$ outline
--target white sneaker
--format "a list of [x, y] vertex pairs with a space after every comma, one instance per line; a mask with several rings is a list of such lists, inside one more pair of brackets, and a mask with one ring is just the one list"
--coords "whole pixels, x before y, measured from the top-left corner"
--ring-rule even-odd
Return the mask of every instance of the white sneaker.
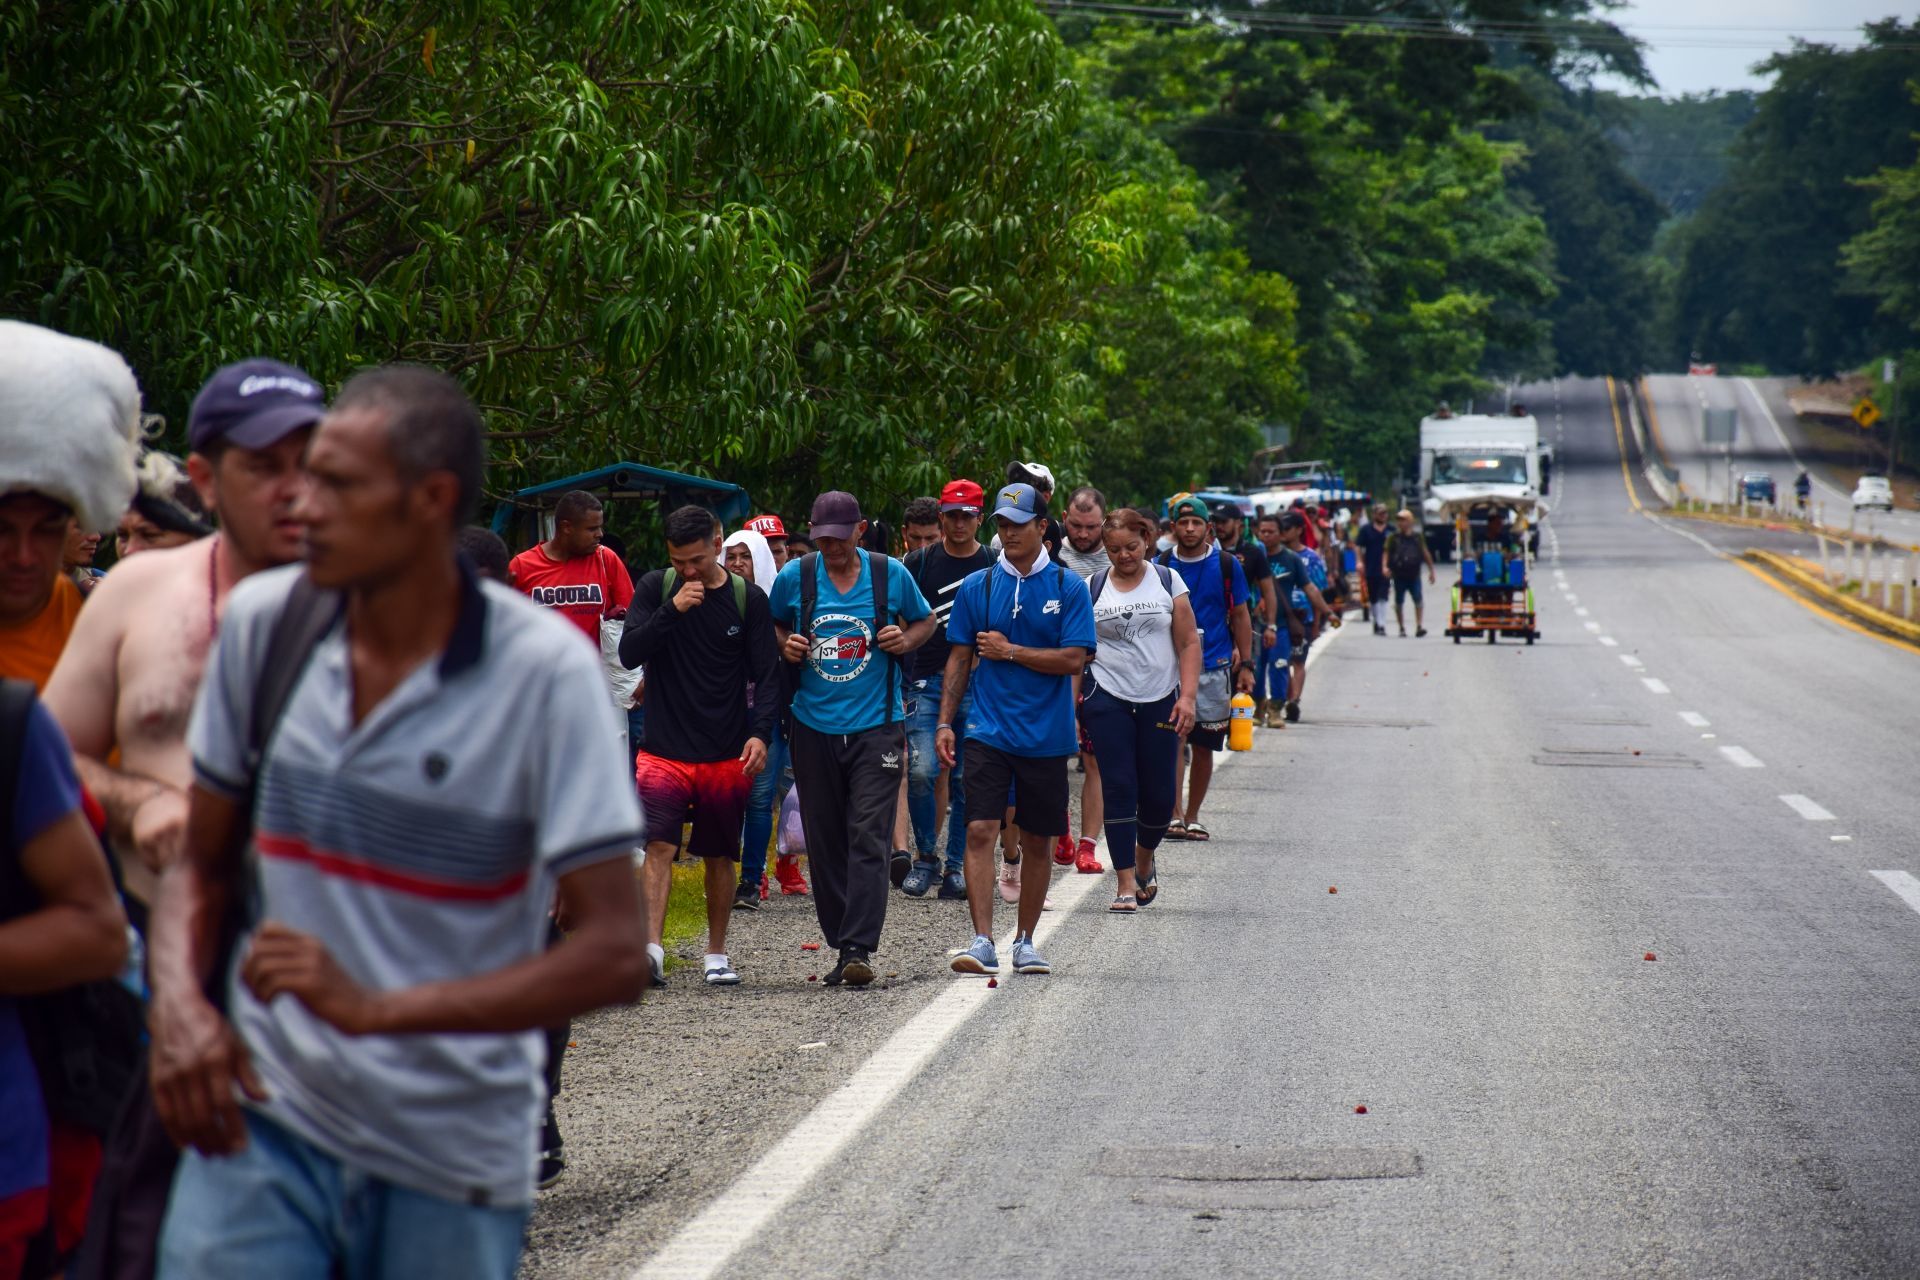
[[1020, 897], [1021, 873], [1021, 863], [1003, 863], [997, 883], [1001, 899], [1010, 904], [1017, 904]]

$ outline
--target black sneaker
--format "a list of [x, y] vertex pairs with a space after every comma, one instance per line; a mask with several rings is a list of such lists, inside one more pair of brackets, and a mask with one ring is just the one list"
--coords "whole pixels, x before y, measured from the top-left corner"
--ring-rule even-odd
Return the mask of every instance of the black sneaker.
[[908, 850], [895, 849], [891, 854], [890, 867], [890, 879], [893, 886], [899, 889], [912, 869], [914, 858]]
[[874, 974], [867, 951], [860, 948], [842, 948], [836, 965], [822, 980], [824, 984], [831, 986], [845, 985], [864, 986], [872, 982]]
[[1388, 632], [1383, 624], [1375, 624], [1373, 627], [1373, 634], [1380, 636], [1385, 636]]
[[563, 1177], [566, 1169], [566, 1163], [563, 1152], [559, 1147], [541, 1152], [535, 1186], [540, 1190], [549, 1189]]
[[760, 905], [760, 894], [758, 884], [748, 881], [741, 881], [737, 887], [732, 906], [734, 910], [757, 911]]
[[1424, 638], [1428, 633], [1426, 628], [1422, 627], [1416, 627], [1415, 638]]
[[1300, 708], [1297, 700], [1289, 700], [1284, 705], [1284, 719], [1290, 723], [1297, 723], [1300, 718]]

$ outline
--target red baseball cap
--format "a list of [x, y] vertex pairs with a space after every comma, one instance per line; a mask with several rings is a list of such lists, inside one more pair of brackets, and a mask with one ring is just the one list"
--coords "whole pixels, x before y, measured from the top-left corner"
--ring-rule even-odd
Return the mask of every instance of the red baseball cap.
[[944, 486], [939, 496], [939, 505], [942, 512], [960, 511], [970, 514], [979, 514], [984, 506], [984, 490], [977, 484], [967, 479], [956, 479]]
[[769, 514], [754, 517], [745, 522], [744, 528], [758, 533], [767, 538], [777, 538], [786, 539], [788, 535], [780, 518], [776, 515]]

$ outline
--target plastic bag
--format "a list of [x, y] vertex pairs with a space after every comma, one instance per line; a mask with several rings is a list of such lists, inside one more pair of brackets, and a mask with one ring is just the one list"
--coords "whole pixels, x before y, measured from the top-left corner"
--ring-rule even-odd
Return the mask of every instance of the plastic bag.
[[781, 806], [776, 835], [776, 848], [779, 855], [783, 857], [805, 854], [807, 850], [804, 831], [800, 813], [798, 789], [796, 785], [789, 789]]

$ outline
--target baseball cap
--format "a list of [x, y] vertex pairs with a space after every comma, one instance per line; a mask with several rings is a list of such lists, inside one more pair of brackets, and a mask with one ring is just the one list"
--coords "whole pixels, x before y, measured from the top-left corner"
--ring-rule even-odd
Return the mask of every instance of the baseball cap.
[[827, 491], [816, 497], [811, 510], [808, 534], [810, 538], [852, 538], [863, 518], [857, 500], [850, 494], [843, 491]]
[[213, 443], [228, 442], [250, 450], [269, 447], [296, 430], [315, 425], [327, 411], [321, 386], [301, 369], [271, 359], [255, 358], [224, 366], [208, 379], [191, 405], [188, 422], [189, 445], [194, 452], [202, 452]]
[[779, 516], [770, 514], [753, 517], [745, 522], [744, 528], [758, 533], [767, 538], [786, 538], [788, 535]]
[[939, 507], [942, 512], [964, 512], [968, 514], [978, 514], [984, 506], [984, 492], [978, 484], [966, 479], [956, 479], [943, 486], [939, 496]]
[[1229, 500], [1222, 500], [1212, 504], [1211, 515], [1214, 520], [1223, 520], [1228, 519], [1239, 520], [1244, 518], [1244, 514], [1236, 503]]
[[1044, 505], [1034, 487], [1023, 483], [1005, 485], [998, 494], [993, 515], [996, 519], [1004, 517], [1018, 523], [1027, 523], [1042, 515]]
[[1169, 516], [1174, 522], [1190, 516], [1204, 520], [1211, 518], [1204, 500], [1188, 493], [1179, 497], [1174, 501], [1169, 511]]
[[1037, 482], [1037, 487], [1044, 488], [1051, 492], [1056, 486], [1054, 476], [1049, 467], [1036, 462], [1020, 462], [1018, 465]]

